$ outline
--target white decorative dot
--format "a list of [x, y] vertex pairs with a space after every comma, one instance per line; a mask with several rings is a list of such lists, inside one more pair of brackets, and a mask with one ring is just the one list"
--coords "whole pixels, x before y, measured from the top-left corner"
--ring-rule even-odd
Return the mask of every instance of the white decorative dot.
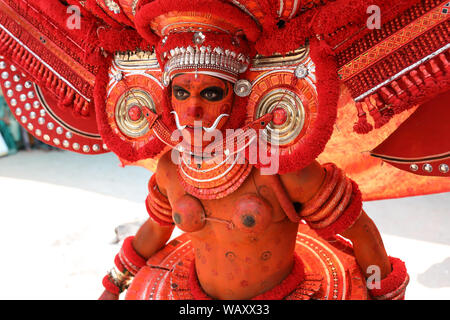
[[63, 129], [61, 127], [57, 127], [56, 132], [58, 134], [63, 134]]
[[10, 88], [12, 84], [10, 81], [6, 81], [4, 84], [5, 88]]
[[14, 74], [13, 79], [15, 82], [19, 82], [20, 80], [20, 76], [19, 75], [15, 75]]
[[53, 130], [54, 128], [54, 124], [51, 122], [50, 121], [47, 125], [47, 127], [49, 130]]
[[11, 106], [16, 106], [17, 104], [17, 100], [16, 99], [12, 99], [10, 102]]
[[7, 94], [6, 92], [7, 97], [11, 98], [12, 97], [14, 96], [14, 91], [11, 89], [7, 90]]
[[28, 97], [24, 94], [21, 94], [20, 96], [20, 100], [23, 102], [25, 102], [27, 98]]
[[29, 91], [28, 94], [27, 94], [30, 99], [32, 99], [36, 96], [35, 95], [33, 91]]
[[41, 117], [38, 119], [38, 123], [41, 125], [44, 125], [45, 123], [45, 119]]
[[440, 172], [444, 173], [448, 173], [450, 170], [449, 166], [446, 164], [440, 164], [439, 168]]
[[18, 70], [17, 69], [14, 65], [11, 65], [10, 68], [10, 70], [14, 72]]
[[35, 112], [31, 112], [30, 115], [30, 119], [35, 119], [36, 117], [36, 113]]
[[59, 145], [60, 144], [60, 140], [58, 138], [54, 138], [53, 141], [53, 142], [55, 145]]
[[40, 102], [38, 101], [34, 101], [33, 104], [34, 108], [39, 108], [40, 106]]
[[27, 121], [27, 117], [26, 116], [22, 116], [21, 119], [21, 121], [24, 125]]
[[92, 148], [94, 150], [92, 151], [98, 152], [100, 149], [99, 145], [95, 144], [94, 144]]
[[5, 69], [6, 67], [6, 63], [3, 61], [1, 61], [0, 64], [0, 69]]
[[4, 80], [8, 79], [9, 75], [9, 73], [5, 71], [1, 74], [2, 79], [6, 79]]
[[88, 153], [90, 151], [90, 147], [88, 145], [84, 145], [83, 147], [83, 151], [86, 153]]
[[46, 115], [46, 111], [43, 109], [41, 109], [40, 112], [40, 116], [44, 117]]
[[423, 165], [423, 170], [429, 173], [431, 173], [433, 170], [433, 168], [431, 164], [427, 164]]
[[16, 91], [21, 92], [23, 90], [23, 86], [20, 84], [19, 84], [15, 87]]
[[25, 88], [29, 89], [30, 88], [32, 87], [32, 82], [28, 81], [26, 81], [25, 84]]
[[73, 136], [74, 135], [70, 132], [66, 132], [65, 136], [66, 136], [67, 139], [71, 139]]
[[27, 127], [31, 132], [34, 128], [34, 127], [32, 123], [28, 123]]
[[30, 111], [31, 109], [31, 104], [29, 103], [27, 103], [24, 105], [25, 109], [25, 110]]
[[62, 144], [64, 144], [62, 145], [67, 148], [71, 145], [70, 144], [67, 140], [64, 140]]
[[49, 135], [45, 134], [43, 137], [45, 141], [50, 141], [50, 139]]
[[15, 113], [18, 117], [19, 116], [22, 114], [22, 110], [19, 108], [18, 107], [15, 111]]
[[35, 132], [35, 133], [37, 136], [41, 136], [42, 133], [40, 129], [37, 129]]
[[80, 149], [80, 145], [78, 143], [74, 143], [72, 146], [74, 150], [79, 150]]
[[102, 146], [104, 150], [108, 150], [108, 148], [106, 144], [102, 144], [104, 145]]

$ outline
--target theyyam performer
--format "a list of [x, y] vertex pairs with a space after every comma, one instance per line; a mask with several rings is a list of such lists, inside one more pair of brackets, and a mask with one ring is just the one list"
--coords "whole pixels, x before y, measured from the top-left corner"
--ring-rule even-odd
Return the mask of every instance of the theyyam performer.
[[[20, 122], [36, 137], [61, 148], [90, 155], [112, 151], [126, 164], [138, 164], [153, 168], [145, 204], [149, 217], [136, 234], [126, 239], [114, 260], [114, 268], [102, 279], [105, 290], [99, 299], [116, 299], [126, 290], [126, 299], [182, 299], [331, 300], [354, 299], [403, 300], [409, 279], [405, 263], [387, 254], [377, 227], [362, 208], [363, 199], [368, 200], [449, 191], [449, 139], [433, 139], [450, 134], [447, 111], [449, 82], [448, 23], [445, 1], [370, 1], [180, 0], [64, 1], [1, 1], [0, 6], [0, 46], [3, 92], [12, 92], [8, 103]], [[367, 8], [373, 4], [382, 14], [382, 23], [375, 29], [367, 27]], [[77, 20], [67, 21], [69, 11], [78, 7], [80, 23], [74, 31]], [[175, 227], [185, 232], [168, 243]], [[23, 87], [33, 93], [21, 99]], [[371, 148], [370, 154], [360, 152]]]

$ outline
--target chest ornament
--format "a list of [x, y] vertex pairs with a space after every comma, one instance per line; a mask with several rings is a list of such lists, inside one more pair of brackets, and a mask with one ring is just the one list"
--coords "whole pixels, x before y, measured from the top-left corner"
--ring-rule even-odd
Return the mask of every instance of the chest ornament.
[[194, 161], [187, 162], [183, 159], [178, 167], [178, 174], [182, 185], [186, 192], [200, 199], [208, 200], [224, 198], [239, 188], [250, 174], [253, 167], [248, 162], [243, 155], [239, 154], [226, 156], [220, 164], [213, 161], [209, 162], [201, 162], [200, 166]]

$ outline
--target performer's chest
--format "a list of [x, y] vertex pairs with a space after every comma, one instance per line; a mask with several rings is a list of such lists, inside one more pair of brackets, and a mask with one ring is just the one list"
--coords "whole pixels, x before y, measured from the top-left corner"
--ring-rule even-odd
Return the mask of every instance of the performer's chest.
[[175, 177], [171, 178], [168, 190], [169, 200], [172, 207], [172, 216], [176, 225], [182, 230], [187, 232], [216, 231], [219, 229], [226, 231], [248, 234], [256, 234], [264, 232], [271, 224], [279, 222], [285, 219], [286, 217], [278, 202], [276, 197], [270, 186], [270, 178], [259, 175], [258, 170], [254, 169], [252, 173], [238, 189], [225, 197], [218, 199], [200, 199], [187, 193]]

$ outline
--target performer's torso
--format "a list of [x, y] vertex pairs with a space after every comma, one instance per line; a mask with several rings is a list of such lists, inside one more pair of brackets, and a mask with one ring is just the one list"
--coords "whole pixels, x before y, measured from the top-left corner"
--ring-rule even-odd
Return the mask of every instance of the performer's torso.
[[[206, 215], [206, 222], [196, 230], [188, 232], [195, 250], [195, 256], [197, 275], [203, 288], [207, 293], [215, 298], [224, 299], [247, 299], [269, 290], [276, 285], [290, 273], [293, 263], [293, 255], [298, 224], [290, 221], [281, 208], [271, 188], [271, 177], [260, 175], [259, 170], [255, 169], [242, 185], [234, 192], [224, 198], [213, 200], [200, 200], [186, 194], [179, 182], [176, 166], [171, 163], [172, 169], [157, 173], [167, 182], [166, 189], [168, 197], [173, 209], [174, 220], [182, 230], [184, 225], [191, 223], [187, 219], [196, 219], [200, 218], [192, 215], [192, 207], [203, 208]], [[183, 213], [183, 205], [177, 204], [187, 202], [190, 209]]]

